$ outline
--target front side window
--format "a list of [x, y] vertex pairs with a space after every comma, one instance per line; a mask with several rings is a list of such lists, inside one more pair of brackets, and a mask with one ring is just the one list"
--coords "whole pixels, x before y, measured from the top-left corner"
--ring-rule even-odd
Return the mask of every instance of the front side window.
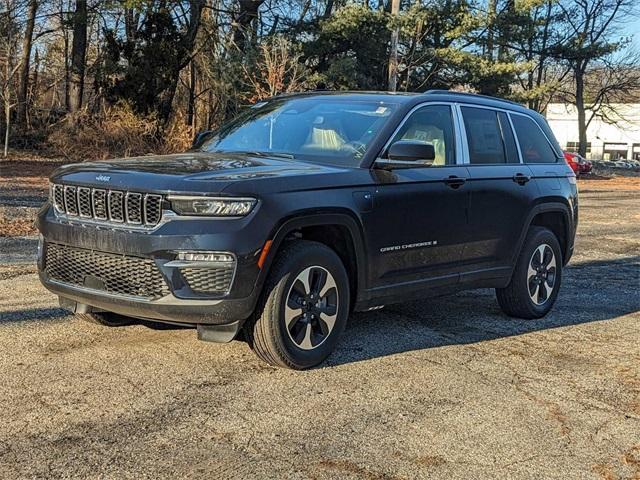
[[469, 159], [471, 164], [490, 164], [519, 163], [515, 141], [505, 113], [489, 109], [466, 107], [461, 108], [466, 133], [469, 151]]
[[553, 163], [557, 162], [557, 156], [550, 144], [538, 125], [531, 119], [523, 115], [512, 114], [511, 119], [513, 123], [522, 156], [525, 163]]
[[349, 166], [357, 166], [382, 127], [397, 108], [397, 104], [379, 101], [362, 101], [329, 96], [316, 96], [310, 97], [277, 99], [257, 104], [240, 116], [209, 135], [200, 148], [204, 151], [213, 152], [253, 152], [286, 155], [304, 160], [332, 163]]
[[439, 166], [455, 164], [455, 141], [452, 112], [450, 106], [444, 105], [429, 105], [418, 109], [412, 113], [394, 137], [391, 144], [401, 140], [407, 140], [430, 144], [434, 145], [435, 157], [432, 166]]

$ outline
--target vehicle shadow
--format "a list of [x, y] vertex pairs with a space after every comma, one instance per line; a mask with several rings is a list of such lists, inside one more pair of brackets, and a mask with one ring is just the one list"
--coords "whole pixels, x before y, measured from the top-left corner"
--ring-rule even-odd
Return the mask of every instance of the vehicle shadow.
[[389, 306], [379, 311], [352, 314], [348, 326], [337, 349], [319, 368], [329, 367], [416, 350], [459, 344], [469, 344], [538, 331], [613, 319], [628, 314], [640, 311], [640, 255], [622, 259], [585, 262], [570, 265], [564, 271], [563, 285], [556, 305], [545, 318], [538, 320], [513, 319], [502, 313], [496, 301], [494, 291], [487, 289], [464, 292], [454, 295]]
[[33, 308], [31, 309], [25, 309], [0, 312], [0, 325], [12, 323], [24, 322], [40, 320], [44, 320], [48, 321], [57, 320], [72, 315], [69, 311], [61, 308]]

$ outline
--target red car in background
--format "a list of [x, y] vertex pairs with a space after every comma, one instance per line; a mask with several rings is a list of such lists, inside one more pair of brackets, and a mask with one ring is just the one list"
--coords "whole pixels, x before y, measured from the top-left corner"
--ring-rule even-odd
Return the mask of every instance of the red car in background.
[[566, 162], [572, 169], [577, 176], [581, 174], [589, 174], [592, 170], [592, 163], [582, 157], [578, 154], [573, 152], [569, 152], [565, 151], [564, 156]]

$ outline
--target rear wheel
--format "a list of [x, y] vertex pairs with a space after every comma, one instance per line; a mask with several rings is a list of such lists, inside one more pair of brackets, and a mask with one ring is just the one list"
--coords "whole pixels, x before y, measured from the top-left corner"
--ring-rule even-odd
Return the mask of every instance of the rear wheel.
[[87, 322], [104, 326], [113, 327], [125, 326], [132, 323], [132, 319], [127, 317], [110, 312], [97, 312], [93, 313], [79, 313], [75, 316]]
[[309, 241], [296, 241], [282, 250], [277, 256], [265, 285], [261, 299], [252, 318], [246, 324], [244, 330], [250, 346], [259, 357], [272, 365], [295, 369], [304, 369], [317, 365], [327, 358], [334, 348], [346, 324], [349, 310], [350, 295], [346, 270], [335, 252], [323, 244]]
[[496, 296], [501, 309], [508, 315], [519, 318], [530, 319], [540, 318], [547, 314], [554, 305], [560, 288], [562, 276], [562, 253], [557, 239], [551, 231], [542, 227], [531, 227], [526, 238], [510, 282], [505, 289], [496, 289]]

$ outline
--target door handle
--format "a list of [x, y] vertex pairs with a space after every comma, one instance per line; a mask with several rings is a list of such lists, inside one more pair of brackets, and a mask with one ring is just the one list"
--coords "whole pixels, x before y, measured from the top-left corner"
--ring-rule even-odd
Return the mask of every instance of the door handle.
[[520, 185], [524, 185], [531, 180], [531, 176], [522, 174], [523, 173], [518, 173], [512, 177], [513, 181], [519, 184]]
[[460, 177], [453, 175], [452, 175], [443, 180], [446, 185], [454, 189], [456, 189], [463, 185], [466, 181], [466, 178]]

